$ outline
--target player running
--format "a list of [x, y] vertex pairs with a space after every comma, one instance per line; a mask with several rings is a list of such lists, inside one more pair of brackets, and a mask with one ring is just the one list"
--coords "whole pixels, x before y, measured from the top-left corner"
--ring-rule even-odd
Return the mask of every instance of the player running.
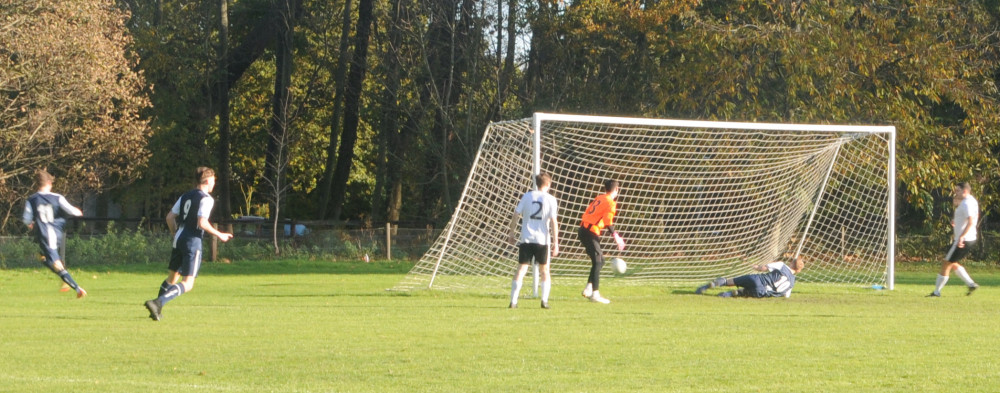
[[63, 282], [76, 292], [78, 299], [86, 296], [87, 292], [77, 284], [65, 267], [58, 251], [61, 247], [65, 240], [64, 226], [68, 215], [82, 216], [82, 211], [69, 203], [64, 196], [51, 192], [54, 177], [45, 170], [42, 169], [36, 172], [36, 182], [39, 190], [27, 199], [22, 217], [24, 223], [33, 234], [40, 248], [44, 263], [51, 271], [59, 276]]
[[978, 201], [971, 194], [971, 185], [965, 181], [956, 185], [953, 189], [953, 202], [956, 204], [952, 222], [953, 230], [953, 242], [942, 263], [940, 271], [936, 278], [934, 290], [928, 297], [941, 297], [941, 291], [949, 279], [950, 270], [954, 270], [964, 282], [968, 288], [967, 295], [971, 295], [979, 286], [971, 277], [960, 262], [968, 255], [970, 250], [975, 246], [977, 239], [977, 227], [979, 215], [979, 208]]
[[174, 236], [168, 275], [161, 285], [157, 298], [143, 303], [150, 313], [149, 317], [158, 322], [162, 317], [161, 312], [164, 305], [171, 300], [193, 289], [202, 258], [202, 241], [205, 231], [225, 242], [234, 236], [230, 233], [224, 233], [217, 230], [210, 224], [209, 219], [215, 201], [209, 194], [214, 188], [216, 178], [212, 169], [205, 167], [199, 167], [196, 172], [197, 187], [181, 196], [176, 202], [166, 217], [167, 224]]

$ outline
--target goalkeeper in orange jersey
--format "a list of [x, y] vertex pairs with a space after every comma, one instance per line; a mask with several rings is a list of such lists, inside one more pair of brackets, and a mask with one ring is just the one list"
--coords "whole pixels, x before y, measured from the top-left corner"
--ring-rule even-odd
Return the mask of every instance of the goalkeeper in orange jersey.
[[615, 200], [620, 190], [619, 182], [615, 180], [605, 180], [604, 185], [605, 193], [598, 196], [589, 204], [582, 217], [581, 225], [578, 229], [579, 238], [592, 264], [587, 284], [581, 295], [595, 302], [606, 304], [611, 302], [599, 294], [599, 286], [600, 272], [604, 265], [604, 258], [600, 243], [602, 231], [606, 228], [614, 237], [620, 250], [624, 248], [624, 243], [614, 228], [613, 223], [616, 212], [616, 204]]

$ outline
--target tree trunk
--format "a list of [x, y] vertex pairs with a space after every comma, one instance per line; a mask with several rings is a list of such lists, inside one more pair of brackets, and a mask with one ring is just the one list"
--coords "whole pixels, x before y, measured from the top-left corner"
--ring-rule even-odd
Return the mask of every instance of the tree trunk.
[[338, 137], [341, 132], [343, 109], [347, 86], [345, 82], [348, 66], [351, 61], [349, 45], [351, 22], [351, 0], [345, 0], [342, 21], [342, 26], [339, 47], [339, 56], [337, 67], [334, 72], [334, 83], [337, 87], [334, 98], [330, 125], [329, 142], [326, 150], [327, 154], [323, 177], [318, 185], [319, 193], [318, 205], [319, 209], [318, 216], [322, 219], [326, 218], [331, 199], [334, 175], [337, 164], [337, 156]]
[[374, 0], [360, 0], [357, 31], [355, 38], [355, 50], [348, 77], [348, 86], [345, 99], [344, 123], [333, 181], [332, 211], [329, 218], [339, 219], [346, 194], [346, 188], [351, 170], [359, 123], [360, 100], [367, 66], [367, 57], [369, 38], [374, 20], [373, 12]]
[[376, 194], [377, 198], [373, 207], [373, 216], [374, 220], [398, 221], [400, 217], [404, 163], [409, 152], [410, 141], [414, 134], [412, 126], [407, 120], [401, 128], [401, 121], [404, 116], [408, 119], [412, 119], [399, 109], [399, 96], [402, 68], [399, 51], [403, 43], [403, 29], [409, 14], [403, 0], [393, 0], [389, 28], [389, 44], [383, 62], [386, 68], [386, 79], [382, 102], [385, 108], [384, 120], [381, 124], [381, 141], [384, 145], [379, 162], [385, 164], [378, 167], [379, 172]]
[[231, 145], [229, 84], [227, 72], [228, 70], [227, 63], [229, 39], [228, 0], [220, 0], [219, 65], [220, 74], [218, 77], [220, 81], [219, 88], [219, 142], [217, 148], [217, 189], [219, 205], [216, 216], [224, 220], [232, 219], [231, 196], [230, 186], [231, 182], [231, 172], [230, 153]]

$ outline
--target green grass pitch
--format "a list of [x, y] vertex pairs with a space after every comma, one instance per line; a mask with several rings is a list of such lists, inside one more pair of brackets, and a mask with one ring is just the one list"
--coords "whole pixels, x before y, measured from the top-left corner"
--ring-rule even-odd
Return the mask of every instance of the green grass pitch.
[[162, 322], [151, 321], [141, 303], [154, 296], [164, 275], [162, 266], [92, 267], [70, 270], [91, 295], [81, 301], [58, 291], [59, 279], [43, 268], [0, 270], [0, 392], [525, 392], [894, 392], [991, 391], [1000, 386], [1000, 362], [997, 355], [1000, 332], [1000, 271], [973, 266], [968, 269], [983, 287], [968, 298], [959, 278], [953, 277], [941, 298], [924, 298], [931, 291], [936, 267], [900, 273], [896, 291], [801, 283], [790, 299], [731, 299], [693, 295], [693, 288], [619, 285], [612, 279], [603, 281], [602, 294], [613, 300], [611, 305], [592, 304], [580, 297], [581, 279], [556, 278], [550, 310], [539, 309], [537, 299], [522, 299], [520, 309], [507, 309], [508, 297], [421, 291], [403, 294], [385, 291], [403, 278], [407, 264], [288, 261], [205, 264], [194, 290], [166, 305]]

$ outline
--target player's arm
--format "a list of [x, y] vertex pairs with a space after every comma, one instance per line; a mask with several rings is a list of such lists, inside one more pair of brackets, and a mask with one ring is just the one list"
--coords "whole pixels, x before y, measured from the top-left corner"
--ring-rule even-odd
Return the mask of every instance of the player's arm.
[[29, 231], [33, 229], [34, 220], [34, 216], [33, 209], [30, 203], [26, 201], [25, 204], [25, 208], [22, 215], [22, 222], [28, 227]]
[[234, 236], [230, 233], [226, 233], [219, 231], [212, 226], [207, 217], [199, 216], [198, 219], [198, 224], [200, 228], [206, 232], [211, 234], [219, 239], [224, 242], [229, 240]]
[[553, 215], [550, 220], [550, 225], [552, 236], [552, 256], [555, 257], [559, 255], [559, 231], [557, 219], [555, 215]]
[[760, 272], [768, 272], [772, 270], [773, 270], [770, 265], [772, 264], [756, 264], [752, 266], [754, 270]]
[[168, 228], [171, 234], [177, 233], [177, 226], [176, 222], [177, 214], [172, 211], [169, 211], [165, 218]]
[[66, 197], [60, 196], [59, 200], [60, 208], [66, 212], [70, 214], [78, 217], [83, 215], [82, 211], [78, 208], [69, 203]]
[[603, 220], [605, 224], [605, 228], [609, 230], [609, 233], [613, 234], [617, 232], [615, 229], [613, 224], [616, 213], [616, 203], [612, 200], [609, 199], [606, 205], [606, 210], [603, 217]]
[[978, 212], [970, 212], [968, 217], [967, 224], [963, 230], [959, 238], [958, 243], [958, 248], [964, 248], [965, 238], [968, 234], [972, 228], [973, 228], [977, 225], [978, 217]]
[[512, 214], [511, 218], [508, 231], [509, 236], [508, 237], [509, 242], [516, 245], [518, 238], [517, 226], [520, 216], [520, 214], [516, 211]]

